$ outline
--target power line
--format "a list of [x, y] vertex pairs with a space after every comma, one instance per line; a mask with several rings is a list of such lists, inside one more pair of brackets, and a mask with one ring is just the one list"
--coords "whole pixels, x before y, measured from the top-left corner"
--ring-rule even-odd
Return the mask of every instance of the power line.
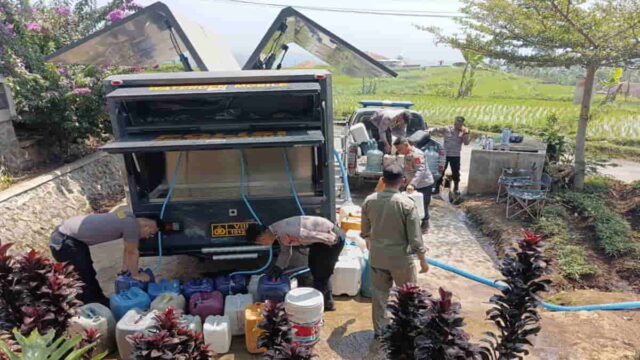
[[212, 0], [215, 1], [222, 1], [248, 5], [254, 5], [274, 7], [283, 8], [291, 6], [298, 9], [317, 11], [344, 13], [364, 14], [369, 15], [393, 16], [414, 17], [447, 18], [453, 18], [462, 16], [461, 14], [453, 12], [425, 11], [415, 10], [374, 10], [350, 8], [322, 7], [299, 5], [291, 5], [271, 3], [247, 0]]

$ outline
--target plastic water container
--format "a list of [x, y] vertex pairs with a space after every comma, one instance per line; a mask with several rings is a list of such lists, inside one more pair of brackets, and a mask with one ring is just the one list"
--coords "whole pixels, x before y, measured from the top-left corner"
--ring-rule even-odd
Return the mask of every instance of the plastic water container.
[[194, 294], [197, 293], [206, 293], [214, 291], [215, 289], [214, 281], [209, 278], [195, 278], [188, 281], [184, 283], [184, 289], [183, 294], [187, 300]]
[[324, 312], [324, 301], [322, 293], [315, 289], [303, 287], [291, 291], [286, 295], [285, 302], [285, 309], [292, 324], [292, 332], [293, 342], [303, 346], [313, 346], [319, 341], [321, 329], [323, 312]]
[[[149, 283], [140, 281], [133, 278], [130, 273], [126, 273], [118, 276], [115, 281], [115, 292], [117, 293], [130, 289], [128, 288], [136, 287], [140, 288], [146, 291]], [[152, 270], [147, 268], [148, 269], [140, 269], [139, 272], [148, 274], [150, 278], [151, 283], [155, 281], [154, 276]]]
[[368, 151], [373, 150], [377, 150], [378, 148], [378, 144], [376, 140], [374, 139], [370, 139], [370, 140], [364, 143], [360, 144], [360, 149], [362, 153], [362, 154], [366, 154]]
[[155, 317], [156, 313], [155, 311], [147, 312], [137, 309], [132, 309], [125, 314], [118, 322], [116, 326], [116, 341], [121, 360], [132, 360], [131, 353], [133, 348], [126, 339], [126, 336], [139, 332], [148, 333], [148, 330], [155, 326]]
[[148, 293], [152, 301], [159, 295], [163, 293], [171, 293], [180, 294], [180, 281], [176, 279], [177, 280], [171, 280], [163, 279], [156, 282], [148, 284]]
[[269, 300], [279, 303], [283, 302], [287, 293], [290, 289], [290, 279], [286, 275], [282, 275], [279, 279], [274, 280], [267, 276], [262, 276], [259, 281], [258, 288], [259, 301], [262, 302]]
[[258, 288], [259, 281], [262, 275], [251, 275], [249, 283], [247, 289], [249, 294], [251, 294], [254, 300], [255, 301], [259, 299]]
[[245, 309], [245, 342], [248, 353], [256, 354], [265, 352], [268, 349], [264, 348], [257, 348], [257, 340], [260, 335], [265, 331], [257, 327], [263, 319], [261, 311], [264, 303], [256, 303], [249, 306]]
[[160, 312], [165, 311], [168, 307], [172, 307], [177, 310], [184, 311], [185, 307], [186, 301], [183, 295], [169, 292], [167, 293], [163, 293], [158, 296], [151, 302], [150, 307], [152, 310], [156, 310]]
[[116, 344], [115, 339], [115, 332], [116, 322], [110, 309], [103, 305], [98, 303], [90, 303], [80, 307], [78, 314], [69, 320], [67, 331], [71, 335], [80, 334], [84, 334], [85, 330], [90, 329], [96, 329], [101, 335], [99, 342], [95, 345], [96, 353], [101, 353], [105, 351], [110, 351], [114, 349]]
[[503, 147], [504, 148], [508, 149], [510, 145], [511, 132], [510, 128], [507, 127], [503, 129], [501, 137], [501, 144]]
[[215, 277], [215, 290], [220, 291], [224, 296], [242, 293], [247, 293], [247, 286], [246, 277], [242, 275], [232, 275], [234, 276], [227, 275], [222, 276]]
[[372, 287], [371, 268], [369, 262], [369, 252], [367, 251], [364, 255], [363, 260], [364, 258], [364, 266], [362, 274], [361, 283], [361, 289], [360, 294], [364, 297], [368, 298], [372, 298]]
[[202, 322], [200, 317], [196, 315], [182, 314], [179, 319], [183, 322], [183, 326], [188, 329], [191, 330], [198, 332], [202, 332], [203, 328]]
[[134, 287], [122, 292], [112, 294], [110, 298], [110, 307], [117, 322], [130, 310], [136, 308], [142, 310], [148, 310], [151, 302], [148, 294], [138, 287]]
[[383, 160], [384, 155], [382, 151], [378, 150], [369, 150], [366, 154], [367, 158], [366, 167], [366, 172], [372, 172], [377, 173], [382, 172]]
[[229, 319], [227, 316], [208, 316], [205, 321], [203, 328], [204, 341], [206, 345], [209, 345], [209, 348], [218, 354], [223, 354], [228, 352], [230, 348], [232, 337]]
[[224, 316], [229, 317], [230, 331], [232, 335], [240, 335], [244, 334], [245, 312], [246, 307], [253, 304], [253, 298], [251, 294], [240, 294], [236, 295], [230, 295], [225, 298]]
[[204, 319], [213, 315], [222, 315], [224, 308], [224, 296], [218, 291], [212, 291], [214, 292], [202, 293], [197, 293], [192, 296], [189, 301], [189, 313], [193, 315], [197, 315]]
[[414, 190], [414, 191], [410, 193], [406, 192], [403, 193], [415, 201], [420, 219], [423, 219], [425, 215], [424, 206], [424, 197], [422, 193]]
[[330, 280], [333, 287], [332, 291], [333, 295], [341, 295], [356, 296], [360, 290], [363, 266], [363, 261], [361, 258], [351, 257], [340, 257], [335, 267], [334, 272]]
[[368, 142], [370, 139], [369, 135], [364, 124], [363, 123], [359, 123], [352, 126], [351, 126], [349, 130], [355, 141], [357, 144]]

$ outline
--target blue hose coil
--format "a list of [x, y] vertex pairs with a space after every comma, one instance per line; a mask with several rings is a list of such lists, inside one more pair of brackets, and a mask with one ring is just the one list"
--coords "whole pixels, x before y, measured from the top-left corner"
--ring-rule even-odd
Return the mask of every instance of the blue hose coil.
[[[171, 181], [169, 185], [168, 191], [162, 205], [159, 218], [163, 220], [166, 209], [170, 201], [170, 198], [177, 181], [177, 177], [180, 169], [184, 153], [185, 152], [180, 152], [179, 154]], [[162, 231], [158, 231], [158, 256], [156, 264], [152, 270], [155, 273], [160, 267], [162, 263], [163, 253], [162, 242], [163, 244], [163, 238]]]

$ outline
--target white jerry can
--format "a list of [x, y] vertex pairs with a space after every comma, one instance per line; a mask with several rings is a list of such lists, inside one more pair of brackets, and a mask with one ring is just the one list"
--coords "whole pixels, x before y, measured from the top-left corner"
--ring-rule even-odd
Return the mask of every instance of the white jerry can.
[[231, 335], [243, 335], [244, 333], [245, 311], [246, 307], [253, 304], [253, 296], [250, 294], [239, 294], [235, 295], [230, 295], [226, 297], [225, 302], [224, 315], [229, 318]]
[[95, 345], [96, 353], [101, 353], [105, 351], [110, 351], [114, 350], [116, 345], [115, 338], [116, 322], [110, 309], [103, 305], [98, 303], [90, 303], [80, 307], [78, 314], [69, 320], [69, 325], [67, 330], [69, 335], [82, 334], [88, 329], [97, 329], [101, 335], [101, 340]]
[[213, 315], [207, 317], [204, 324], [203, 329], [204, 340], [205, 344], [209, 345], [209, 348], [218, 354], [223, 354], [228, 352], [230, 348], [232, 336], [230, 326], [230, 322], [228, 316], [219, 316]]
[[416, 203], [420, 219], [422, 219], [425, 217], [424, 204], [424, 197], [422, 193], [414, 190], [412, 193], [404, 192], [404, 194], [413, 199]]
[[146, 311], [138, 309], [132, 309], [127, 312], [118, 322], [116, 326], [116, 340], [121, 360], [132, 360], [131, 353], [133, 348], [126, 339], [126, 336], [141, 332], [145, 333], [155, 325], [155, 319], [156, 311]]
[[162, 293], [155, 298], [151, 303], [150, 308], [152, 310], [156, 310], [163, 313], [167, 308], [172, 307], [177, 310], [184, 311], [186, 303], [185, 297], [181, 294], [172, 293], [166, 292], [168, 293]]
[[202, 322], [200, 316], [196, 315], [194, 315], [182, 314], [180, 318], [181, 322], [182, 320], [185, 327], [190, 330], [193, 330], [197, 332], [202, 332], [203, 328], [202, 326]]

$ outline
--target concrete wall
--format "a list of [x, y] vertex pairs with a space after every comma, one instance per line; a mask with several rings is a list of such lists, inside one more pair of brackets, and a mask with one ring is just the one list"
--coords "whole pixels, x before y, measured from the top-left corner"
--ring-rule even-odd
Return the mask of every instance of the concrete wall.
[[533, 163], [536, 167], [536, 180], [540, 180], [544, 164], [546, 154], [544, 151], [536, 152], [495, 151], [474, 149], [471, 153], [471, 157], [469, 174], [467, 192], [471, 194], [477, 193], [486, 194], [496, 194], [498, 188], [497, 181], [502, 173], [502, 169], [508, 167], [522, 169], [531, 169]]
[[69, 217], [91, 213], [123, 199], [125, 194], [121, 173], [121, 158], [103, 153], [97, 153], [26, 182], [18, 184], [0, 193], [0, 242], [13, 242], [16, 249], [25, 249], [32, 248], [48, 252], [48, 237], [55, 227], [63, 220]]

